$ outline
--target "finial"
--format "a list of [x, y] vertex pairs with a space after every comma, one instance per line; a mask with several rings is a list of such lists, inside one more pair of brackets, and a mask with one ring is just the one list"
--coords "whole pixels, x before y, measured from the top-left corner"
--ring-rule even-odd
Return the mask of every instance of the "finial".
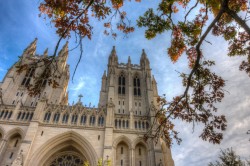
[[106, 69], [103, 74], [102, 78], [106, 78]]
[[24, 51], [27, 55], [34, 55], [36, 50], [36, 44], [38, 39], [36, 38], [35, 37], [34, 41], [32, 41], [29, 45]]
[[111, 53], [111, 54], [116, 56], [116, 50], [114, 45]]
[[128, 63], [131, 63], [131, 59], [129, 55], [128, 59]]
[[142, 56], [145, 56], [146, 58], [146, 54], [144, 49], [142, 49]]
[[48, 56], [48, 48], [46, 48], [46, 50], [44, 52], [43, 56], [46, 57]]
[[84, 96], [81, 94], [78, 96], [79, 98], [78, 102], [81, 102], [81, 98]]

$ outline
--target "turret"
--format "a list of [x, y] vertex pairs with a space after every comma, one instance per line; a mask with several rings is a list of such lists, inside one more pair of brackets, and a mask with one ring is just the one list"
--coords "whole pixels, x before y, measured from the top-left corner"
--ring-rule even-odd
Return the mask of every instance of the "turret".
[[118, 58], [116, 53], [115, 46], [113, 46], [113, 48], [109, 57], [109, 61], [108, 66], [117, 66], [118, 64]]
[[57, 59], [58, 59], [58, 65], [61, 70], [64, 70], [65, 68], [68, 56], [68, 40], [66, 43], [60, 51], [59, 51]]
[[150, 69], [150, 64], [146, 54], [144, 50], [143, 48], [142, 53], [140, 60], [140, 66], [144, 69]]
[[107, 81], [106, 70], [105, 70], [102, 77], [102, 84], [101, 91], [105, 92], [106, 90], [106, 83]]
[[36, 52], [36, 48], [37, 38], [35, 38], [33, 42], [31, 42], [29, 46], [25, 49], [23, 53], [23, 57], [34, 56]]
[[154, 77], [153, 75], [152, 84], [154, 97], [158, 97], [158, 94], [157, 83]]

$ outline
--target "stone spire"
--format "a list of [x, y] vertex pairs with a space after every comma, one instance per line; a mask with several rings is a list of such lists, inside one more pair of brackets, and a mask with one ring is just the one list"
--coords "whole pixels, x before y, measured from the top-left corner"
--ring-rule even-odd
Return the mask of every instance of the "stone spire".
[[28, 47], [24, 50], [24, 56], [30, 56], [30, 55], [34, 56], [36, 51], [36, 47], [37, 41], [39, 39], [35, 38], [34, 41], [32, 41]]
[[150, 64], [144, 49], [142, 49], [142, 55], [141, 53], [140, 63], [141, 67], [146, 69], [150, 69]]
[[102, 82], [101, 91], [105, 92], [106, 90], [107, 79], [106, 70], [105, 70], [102, 77]]
[[109, 64], [107, 65], [118, 65], [118, 59], [115, 47], [114, 45], [113, 48], [109, 57]]
[[129, 55], [128, 60], [128, 64], [127, 62], [128, 67], [131, 67], [131, 60]]

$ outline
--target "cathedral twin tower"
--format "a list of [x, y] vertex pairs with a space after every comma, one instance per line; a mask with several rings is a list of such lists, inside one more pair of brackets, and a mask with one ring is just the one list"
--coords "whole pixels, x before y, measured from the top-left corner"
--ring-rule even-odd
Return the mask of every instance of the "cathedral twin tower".
[[5, 166], [57, 166], [61, 165], [68, 166], [83, 166], [84, 162], [88, 161], [91, 166], [95, 166], [99, 163], [106, 165], [110, 162], [112, 166], [174, 166], [170, 150], [161, 139], [155, 145], [153, 141], [144, 141], [143, 136], [151, 126], [155, 112], [151, 110], [152, 105], [157, 105], [157, 84], [154, 78], [151, 74], [150, 63], [144, 50], [141, 56], [139, 65], [132, 64], [129, 56], [127, 64], [118, 63], [118, 57], [114, 46], [109, 56], [107, 72], [103, 73], [98, 108], [92, 108], [84, 106], [80, 100], [75, 105], [68, 105], [68, 100], [67, 89], [69, 78], [69, 66], [67, 65], [68, 51], [68, 44], [66, 43], [56, 58], [58, 66], [58, 72], [62, 73], [58, 80], [59, 86], [55, 88], [50, 87], [46, 79], [43, 80], [43, 84], [41, 95], [31, 96], [28, 95], [27, 86], [33, 82], [33, 76], [45, 69], [38, 67], [31, 67], [26, 72], [18, 73], [16, 66], [19, 63], [28, 63], [31, 61], [37, 61], [49, 55], [47, 49], [43, 55], [36, 55], [36, 44], [37, 40], [35, 40], [25, 49], [22, 55], [22, 61], [14, 64], [8, 71], [0, 85], [0, 165]]

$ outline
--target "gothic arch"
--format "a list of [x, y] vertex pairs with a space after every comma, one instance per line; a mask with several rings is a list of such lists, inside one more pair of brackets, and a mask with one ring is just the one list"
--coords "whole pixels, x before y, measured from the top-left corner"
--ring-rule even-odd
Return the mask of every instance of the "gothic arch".
[[119, 143], [121, 142], [125, 142], [131, 150], [132, 146], [132, 142], [127, 136], [121, 135], [123, 136], [119, 136], [118, 139], [117, 137], [113, 143], [113, 148], [116, 148]]
[[122, 165], [127, 166], [131, 165], [132, 158], [131, 157], [132, 141], [127, 137], [123, 135], [115, 139], [114, 143], [113, 144], [113, 158], [115, 165]]
[[149, 150], [147, 143], [144, 142], [142, 138], [138, 138], [133, 142], [134, 156], [135, 160], [134, 161], [134, 165], [137, 166], [148, 166]]
[[2, 151], [0, 155], [0, 165], [10, 165], [16, 157], [20, 149], [22, 140], [23, 140], [25, 135], [23, 130], [22, 129], [18, 127], [19, 128], [14, 128], [9, 131], [8, 132], [2, 139], [6, 140], [6, 142], [1, 146]]
[[64, 133], [63, 133], [56, 136], [46, 141], [46, 143], [36, 150], [34, 154], [31, 157], [31, 161], [27, 164], [30, 166], [37, 165], [42, 165], [47, 161], [51, 158], [50, 157], [59, 151], [67, 147], [67, 146], [71, 146], [74, 148], [86, 158], [90, 163], [90, 165], [96, 165], [98, 157], [94, 149], [88, 141], [84, 137], [77, 133], [73, 131], [69, 131]]
[[135, 148], [137, 144], [141, 144], [145, 146], [147, 149], [148, 150], [149, 150], [149, 146], [148, 145], [143, 139], [144, 138], [139, 138], [141, 137], [137, 138], [133, 141], [132, 146], [134, 148]]
[[20, 135], [23, 140], [25, 135], [24, 132], [21, 128], [17, 127], [17, 128], [12, 129], [5, 135], [5, 139], [8, 140], [12, 135], [16, 134], [20, 134]]
[[4, 127], [3, 129], [0, 125], [0, 135], [1, 135], [0, 139], [3, 139], [5, 136], [5, 132]]

